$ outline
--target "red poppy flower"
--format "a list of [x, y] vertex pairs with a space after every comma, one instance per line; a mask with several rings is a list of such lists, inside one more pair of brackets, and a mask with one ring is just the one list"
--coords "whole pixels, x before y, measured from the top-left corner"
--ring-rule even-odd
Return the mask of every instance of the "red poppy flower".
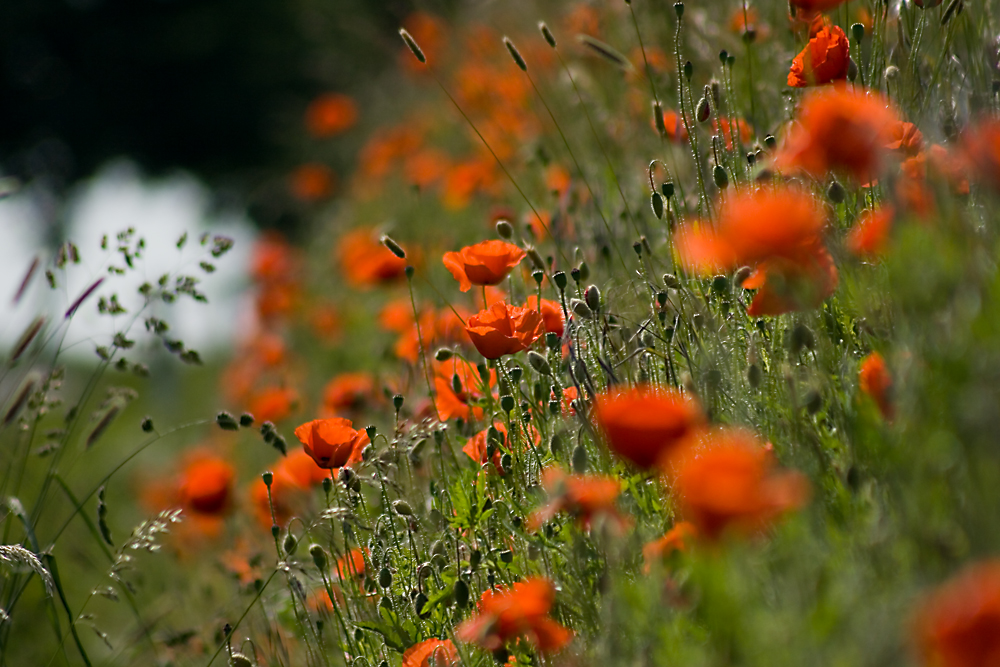
[[508, 590], [495, 591], [491, 589], [484, 592], [478, 604], [477, 613], [456, 628], [455, 635], [462, 641], [476, 644], [490, 651], [500, 650], [509, 642], [519, 639], [523, 639], [534, 645], [539, 652], [544, 654], [559, 651], [572, 639], [573, 633], [547, 616], [555, 599], [555, 588], [549, 580], [538, 578], [529, 578], [515, 584]]
[[977, 179], [995, 189], [1000, 190], [1000, 120], [982, 120], [974, 125], [963, 135], [961, 145], [961, 153], [970, 174], [975, 175]]
[[[473, 461], [480, 465], [484, 465], [491, 460], [497, 472], [501, 475], [505, 474], [501, 464], [501, 459], [504, 453], [498, 446], [495, 450], [491, 459], [488, 454], [489, 440], [489, 429], [487, 428], [479, 432], [468, 440], [462, 451], [468, 455]], [[494, 422], [494, 426], [501, 435], [504, 441], [506, 441], [507, 435], [506, 427], [500, 422]]]
[[362, 372], [355, 372], [351, 373], [342, 373], [328, 383], [325, 388], [323, 403], [324, 407], [333, 413], [337, 413], [346, 410], [359, 408], [370, 398], [374, 395], [375, 383], [374, 379], [370, 373]]
[[306, 202], [310, 202], [328, 198], [333, 192], [336, 185], [336, 174], [327, 166], [320, 163], [308, 163], [302, 165], [293, 171], [290, 177], [289, 186], [292, 194], [297, 198]]
[[503, 281], [514, 266], [518, 264], [526, 254], [524, 250], [512, 244], [499, 240], [490, 240], [462, 248], [459, 252], [446, 252], [443, 257], [444, 265], [459, 283], [461, 291], [466, 292], [474, 285], [496, 285]]
[[279, 422], [290, 415], [298, 402], [298, 394], [294, 389], [278, 387], [268, 387], [254, 394], [248, 402], [248, 410], [260, 422], [268, 421]]
[[915, 625], [917, 640], [926, 664], [935, 667], [992, 667], [1000, 663], [1000, 560], [990, 560], [969, 566], [927, 596], [920, 606]]
[[740, 143], [747, 144], [751, 141], [752, 131], [749, 125], [742, 119], [736, 119], [734, 123], [724, 117], [713, 120], [713, 130], [721, 135], [725, 143], [727, 149], [733, 149], [734, 136], [738, 135]]
[[530, 516], [527, 523], [529, 530], [537, 530], [544, 523], [562, 512], [566, 512], [574, 516], [583, 528], [589, 528], [592, 519], [600, 513], [611, 518], [620, 529], [628, 522], [617, 510], [616, 502], [621, 490], [621, 482], [616, 477], [596, 475], [568, 475], [559, 468], [548, 468], [542, 473], [542, 484], [550, 498], [549, 502]]
[[793, 60], [787, 80], [788, 85], [794, 87], [803, 87], [826, 84], [834, 81], [846, 79], [849, 65], [849, 42], [847, 36], [840, 27], [834, 25], [822, 29], [810, 39], [808, 44]]
[[801, 170], [821, 180], [831, 171], [842, 172], [862, 183], [869, 182], [878, 175], [894, 125], [899, 119], [880, 94], [868, 91], [856, 91], [840, 84], [811, 91], [803, 100], [798, 116], [798, 123], [793, 126], [773, 162], [778, 169]]
[[434, 637], [412, 646], [403, 653], [401, 667], [433, 667], [447, 667], [457, 662], [458, 658], [457, 650], [451, 640], [441, 640]]
[[303, 445], [306, 452], [319, 467], [332, 470], [361, 461], [361, 451], [369, 442], [367, 433], [353, 429], [351, 420], [340, 418], [314, 420], [301, 425], [294, 431], [295, 435]]
[[180, 494], [183, 506], [200, 514], [211, 515], [220, 515], [228, 508], [235, 471], [228, 462], [218, 457], [207, 456], [193, 460], [184, 470], [180, 484]]
[[773, 458], [755, 436], [741, 429], [726, 429], [707, 433], [680, 458], [673, 475], [673, 487], [685, 516], [697, 529], [699, 534], [710, 540], [716, 540], [729, 528], [746, 533], [765, 529], [778, 515], [804, 505], [809, 494], [808, 481], [798, 472], [773, 472]]
[[365, 557], [368, 552], [367, 548], [365, 549], [353, 549], [347, 554], [338, 559], [335, 567], [338, 577], [342, 580], [347, 580], [353, 578], [361, 578], [364, 576], [366, 565]]
[[[477, 369], [473, 364], [457, 358], [452, 358], [445, 362], [435, 362], [434, 375], [435, 396], [434, 401], [439, 420], [445, 422], [451, 419], [481, 419], [483, 415], [483, 408], [469, 405], [483, 396], [481, 389], [481, 379]], [[496, 385], [496, 372], [490, 370], [490, 388]], [[458, 387], [455, 386], [455, 377], [458, 377]]]
[[648, 574], [651, 570], [653, 562], [662, 561], [676, 551], [686, 551], [690, 543], [697, 535], [697, 529], [692, 523], [685, 521], [679, 521], [666, 534], [659, 538], [646, 544], [643, 548], [644, 572]]
[[287, 280], [294, 269], [296, 263], [295, 252], [291, 245], [278, 232], [270, 231], [264, 233], [254, 245], [251, 260], [251, 275], [257, 280], [262, 282]]
[[357, 106], [353, 99], [347, 95], [336, 93], [327, 93], [316, 98], [307, 107], [305, 119], [307, 129], [312, 136], [319, 138], [326, 138], [343, 132], [350, 128], [357, 122], [358, 116]]
[[593, 411], [595, 422], [604, 435], [610, 449], [623, 458], [644, 469], [650, 468], [660, 463], [687, 437], [702, 425], [705, 418], [696, 403], [678, 392], [644, 385], [629, 389], [617, 390], [613, 389], [595, 397]]
[[790, 5], [808, 13], [823, 12], [827, 12], [849, 0], [790, 0]]
[[905, 122], [900, 120], [891, 124], [889, 127], [886, 148], [892, 151], [898, 151], [904, 155], [915, 156], [921, 152], [923, 145], [923, 135], [913, 123]]
[[813, 255], [825, 223], [825, 216], [822, 208], [809, 193], [793, 189], [762, 189], [755, 191], [731, 195], [722, 207], [714, 228], [701, 224], [696, 230], [689, 226], [681, 230], [677, 239], [677, 250], [683, 263], [692, 270], [703, 275], [733, 269], [743, 265], [753, 265], [775, 257], [794, 260], [804, 255]]
[[[541, 303], [541, 307], [540, 312], [544, 322], [546, 332], [555, 334], [562, 337], [564, 329], [564, 319], [562, 307], [558, 302], [542, 298]], [[539, 311], [538, 305], [538, 298], [535, 294], [528, 297], [524, 307], [532, 310]]]
[[361, 228], [348, 233], [342, 238], [338, 247], [338, 254], [342, 271], [349, 282], [354, 286], [365, 287], [396, 281], [405, 275], [406, 260], [398, 257], [376, 239], [371, 229]]
[[816, 243], [793, 258], [778, 257], [764, 261], [757, 268], [741, 285], [743, 289], [758, 289], [746, 313], [752, 317], [773, 316], [795, 311], [816, 308], [836, 290], [839, 278], [835, 263], [826, 248]]
[[878, 352], [872, 352], [862, 361], [859, 373], [859, 389], [874, 400], [880, 411], [885, 419], [892, 419], [894, 415], [894, 407], [891, 399], [892, 379], [884, 359]]
[[[306, 491], [329, 476], [330, 472], [317, 466], [313, 459], [303, 450], [296, 449], [281, 459], [272, 469], [273, 474], [271, 492], [277, 522], [282, 525], [297, 512], [306, 495]], [[258, 478], [251, 487], [251, 500], [255, 515], [263, 527], [271, 527], [272, 521], [268, 499], [268, 490], [262, 479]]]
[[861, 215], [855, 225], [848, 234], [847, 245], [851, 252], [861, 257], [876, 257], [883, 254], [887, 246], [895, 212], [892, 206], [884, 206], [874, 210], [866, 209]]
[[545, 331], [543, 317], [536, 311], [509, 305], [499, 301], [489, 308], [469, 317], [465, 329], [473, 344], [482, 355], [488, 359], [497, 359], [506, 354], [514, 354], [528, 349]]

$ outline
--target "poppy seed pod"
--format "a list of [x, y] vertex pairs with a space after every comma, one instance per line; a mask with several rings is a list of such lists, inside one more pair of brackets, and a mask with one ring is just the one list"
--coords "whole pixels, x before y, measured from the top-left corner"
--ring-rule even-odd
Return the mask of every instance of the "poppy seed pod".
[[515, 402], [513, 397], [509, 395], [505, 395], [500, 397], [500, 401], [501, 409], [506, 413], [510, 413], [514, 408]]
[[601, 307], [601, 294], [598, 287], [592, 284], [585, 290], [585, 301], [590, 310], [595, 312], [599, 312]]
[[661, 190], [664, 197], [669, 200], [674, 196], [675, 187], [672, 182], [665, 182], [661, 184]]
[[684, 12], [684, 2], [676, 2], [673, 7], [676, 15], [678, 19], [682, 19]]
[[856, 42], [860, 43], [864, 39], [865, 35], [865, 26], [860, 23], [856, 23], [851, 26], [851, 32], [853, 37]]
[[567, 284], [567, 280], [565, 272], [559, 271], [553, 274], [553, 280], [560, 291], [565, 290]]

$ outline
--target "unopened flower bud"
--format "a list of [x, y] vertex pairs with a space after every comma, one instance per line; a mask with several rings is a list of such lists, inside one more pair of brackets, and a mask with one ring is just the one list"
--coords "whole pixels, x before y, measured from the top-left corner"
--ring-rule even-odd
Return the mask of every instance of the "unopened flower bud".
[[504, 413], [509, 413], [514, 409], [515, 403], [514, 398], [509, 395], [505, 395], [500, 397], [500, 402], [501, 408]]
[[654, 191], [651, 195], [651, 206], [655, 216], [659, 219], [663, 220], [664, 210], [663, 199], [660, 193]]
[[273, 473], [269, 471], [265, 471], [261, 476], [263, 481], [267, 487], [271, 486], [273, 479]]
[[702, 97], [697, 103], [696, 112], [696, 117], [699, 122], [703, 123], [709, 120], [711, 113], [710, 103], [706, 97]]
[[503, 239], [509, 239], [512, 237], [514, 229], [511, 223], [508, 220], [502, 219], [496, 223], [496, 230], [498, 235]]
[[527, 355], [528, 363], [535, 371], [543, 375], [551, 375], [551, 369], [546, 357], [536, 351], [528, 351]]
[[448, 361], [453, 355], [452, 351], [447, 348], [441, 348], [436, 351], [435, 355], [435, 359], [440, 362]]
[[761, 368], [756, 364], [751, 364], [747, 371], [747, 380], [751, 387], [755, 389], [759, 387], [763, 378], [763, 374]]
[[601, 294], [599, 288], [595, 285], [591, 284], [585, 291], [585, 301], [590, 310], [596, 312], [600, 312], [601, 302]]
[[887, 80], [895, 80], [899, 75], [899, 68], [894, 65], [890, 65], [885, 69], [884, 76]]
[[672, 182], [665, 182], [661, 184], [661, 190], [664, 197], [669, 200], [674, 196], [675, 187]]
[[296, 551], [298, 542], [294, 535], [288, 532], [285, 537], [283, 544], [283, 549], [287, 557], [291, 555]]
[[733, 280], [733, 284], [738, 287], [742, 287], [743, 283], [748, 279], [752, 272], [751, 268], [747, 266], [740, 267], [735, 273]]
[[674, 5], [674, 10], [676, 15], [678, 19], [682, 19], [684, 12], [684, 2], [676, 2]]
[[327, 555], [323, 547], [318, 544], [313, 544], [309, 547], [309, 551], [314, 563], [319, 570], [325, 571], [328, 560]]
[[832, 181], [827, 190], [827, 196], [830, 201], [836, 204], [840, 204], [843, 203], [846, 197], [846, 192], [843, 186], [837, 181]]
[[384, 589], [390, 588], [392, 583], [392, 575], [389, 569], [384, 567], [379, 571], [378, 578], [378, 582], [380, 587]]
[[585, 319], [590, 319], [593, 315], [593, 313], [589, 307], [585, 302], [578, 299], [571, 299], [571, 309], [575, 316]]
[[682, 285], [678, 279], [675, 275], [669, 273], [663, 274], [663, 282], [666, 287], [674, 289], [677, 289]]
[[414, 514], [412, 507], [404, 500], [397, 500], [392, 502], [392, 506], [395, 512], [400, 515], [405, 516], [410, 516]]
[[856, 63], [853, 58], [849, 57], [848, 60], [848, 64], [847, 77], [849, 81], [853, 82], [857, 79], [858, 73], [858, 68]]

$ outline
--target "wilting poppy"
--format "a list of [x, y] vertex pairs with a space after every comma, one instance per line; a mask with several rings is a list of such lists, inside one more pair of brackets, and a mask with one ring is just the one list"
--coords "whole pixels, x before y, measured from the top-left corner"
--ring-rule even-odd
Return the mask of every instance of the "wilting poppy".
[[673, 553], [679, 551], [683, 552], [687, 550], [691, 541], [697, 536], [697, 530], [694, 525], [686, 521], [679, 521], [663, 536], [643, 546], [644, 572], [648, 574], [651, 570], [653, 562], [662, 561]]
[[367, 433], [353, 429], [351, 420], [340, 418], [314, 420], [301, 425], [294, 431], [295, 435], [303, 445], [306, 452], [319, 467], [332, 470], [361, 461], [361, 451], [369, 442]]
[[682, 229], [677, 237], [677, 250], [683, 263], [697, 273], [706, 274], [733, 269], [743, 265], [753, 265], [772, 258], [779, 257], [795, 260], [804, 254], [813, 255], [825, 223], [825, 215], [822, 208], [809, 193], [791, 188], [765, 189], [731, 195], [722, 206], [714, 227], [702, 224], [695, 230], [689, 226]]
[[1000, 663], [1000, 560], [995, 559], [968, 566], [927, 596], [920, 605], [915, 624], [916, 638], [926, 665], [933, 667], [992, 667]]
[[678, 392], [646, 385], [626, 389], [612, 389], [595, 397], [593, 413], [596, 424], [604, 435], [610, 449], [618, 455], [645, 470], [659, 464], [687, 437], [702, 425], [705, 418], [696, 403]]
[[451, 640], [441, 640], [434, 637], [414, 645], [406, 650], [402, 656], [402, 667], [447, 667], [457, 662], [458, 658], [457, 650]]
[[894, 415], [894, 407], [891, 396], [892, 386], [892, 378], [884, 359], [878, 352], [872, 352], [862, 361], [859, 373], [859, 389], [874, 400], [884, 418], [892, 419]]
[[847, 245], [851, 252], [861, 257], [876, 257], [884, 253], [887, 246], [895, 212], [892, 206], [883, 206], [875, 210], [867, 209], [863, 211], [855, 225], [850, 231], [847, 238]]
[[798, 472], [774, 472], [772, 455], [754, 435], [741, 429], [730, 428], [704, 434], [697, 443], [690, 446], [673, 469], [673, 486], [683, 514], [696, 528], [699, 535], [710, 540], [718, 539], [728, 528], [745, 534], [765, 529], [776, 517], [805, 503], [809, 494], [808, 480]]
[[486, 359], [497, 359], [506, 354], [514, 354], [528, 349], [545, 331], [544, 322], [540, 313], [536, 311], [509, 305], [503, 302], [497, 302], [489, 308], [469, 317], [465, 329], [474, 346]]
[[350, 128], [357, 122], [358, 116], [357, 105], [351, 97], [340, 93], [328, 93], [319, 96], [312, 101], [307, 108], [305, 116], [305, 121], [307, 129], [312, 136], [319, 138], [329, 137], [343, 132]]
[[496, 285], [503, 281], [510, 272], [525, 256], [526, 252], [519, 247], [501, 240], [489, 240], [465, 247], [457, 252], [446, 252], [443, 257], [444, 265], [459, 283], [461, 291], [466, 292], [474, 285]]
[[758, 265], [756, 269], [740, 286], [745, 289], [757, 289], [756, 293], [747, 309], [747, 314], [752, 317], [773, 316], [795, 311], [816, 308], [836, 290], [839, 278], [836, 266], [825, 246], [817, 243], [807, 247], [794, 258], [778, 257], [766, 260]]
[[336, 184], [336, 177], [332, 169], [322, 163], [308, 163], [300, 166], [291, 173], [289, 184], [291, 193], [297, 198], [303, 201], [310, 202], [320, 200], [330, 196], [333, 192]]
[[180, 494], [184, 507], [198, 513], [208, 515], [217, 515], [224, 512], [229, 504], [234, 476], [234, 470], [228, 462], [218, 457], [204, 457], [193, 460], [183, 471], [180, 487]]
[[872, 91], [857, 91], [839, 84], [810, 92], [804, 99], [798, 114], [798, 122], [793, 125], [773, 162], [777, 168], [791, 170], [801, 170], [820, 180], [832, 171], [842, 172], [862, 183], [870, 182], [880, 171], [894, 125], [899, 120], [884, 97]]
[[353, 372], [349, 373], [342, 373], [328, 383], [324, 389], [323, 406], [334, 414], [346, 410], [359, 408], [374, 395], [375, 383], [374, 379], [370, 373], [362, 372]]
[[616, 509], [616, 502], [621, 490], [621, 481], [615, 477], [598, 475], [568, 475], [559, 468], [548, 468], [542, 474], [542, 484], [549, 496], [549, 502], [530, 516], [527, 525], [530, 530], [537, 530], [543, 524], [560, 513], [565, 512], [575, 517], [578, 523], [585, 529], [589, 527], [593, 518], [598, 515], [604, 515], [612, 519], [619, 529], [628, 521]]
[[833, 25], [822, 29], [810, 39], [808, 44], [793, 60], [787, 79], [788, 86], [803, 87], [825, 84], [846, 79], [849, 65], [849, 42], [847, 36], [839, 26]]
[[511, 641], [523, 639], [534, 645], [539, 652], [544, 654], [559, 651], [572, 639], [574, 633], [547, 616], [555, 599], [555, 589], [550, 581], [540, 578], [530, 578], [514, 584], [510, 589], [497, 591], [490, 589], [483, 593], [477, 607], [477, 613], [456, 628], [455, 636], [465, 642], [474, 643], [490, 651], [497, 651]]
[[546, 333], [553, 333], [561, 337], [563, 335], [565, 319], [564, 318], [562, 307], [558, 302], [546, 299], [541, 299], [541, 309], [538, 308], [538, 298], [535, 294], [528, 297], [524, 307], [536, 311], [540, 311], [545, 327]]
[[360, 228], [345, 235], [341, 240], [338, 247], [338, 255], [343, 273], [351, 284], [357, 286], [371, 286], [398, 280], [404, 276], [407, 260], [398, 257], [376, 239], [372, 229]]

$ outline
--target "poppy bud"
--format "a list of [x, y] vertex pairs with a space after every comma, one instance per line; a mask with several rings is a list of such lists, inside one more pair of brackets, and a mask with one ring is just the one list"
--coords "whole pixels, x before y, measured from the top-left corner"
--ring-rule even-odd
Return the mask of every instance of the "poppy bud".
[[464, 608], [468, 605], [470, 596], [469, 585], [462, 579], [460, 578], [456, 580], [454, 587], [454, 593], [456, 605], [460, 608]]
[[585, 280], [589, 278], [590, 274], [589, 267], [586, 262], [582, 262], [579, 266], [580, 276], [581, 276], [581, 280]]
[[280, 527], [276, 524], [272, 524], [271, 528], [272, 536], [276, 539], [280, 533]]
[[575, 316], [585, 319], [592, 319], [593, 313], [589, 307], [585, 302], [578, 299], [571, 299], [571, 309]]
[[571, 269], [570, 274], [576, 284], [579, 285], [582, 279], [582, 275], [579, 268], [575, 267]]
[[749, 152], [745, 155], [749, 166], [753, 167], [756, 162], [756, 154], [753, 152]]
[[669, 200], [674, 195], [675, 187], [672, 182], [665, 182], [661, 184], [661, 190], [665, 198]]
[[397, 242], [387, 235], [383, 235], [381, 238], [381, 242], [397, 257], [401, 259], [405, 259], [406, 255], [404, 250], [399, 246]]
[[634, 251], [637, 255], [637, 256], [641, 256], [642, 254], [642, 242], [640, 241], [635, 241], [632, 246]]
[[556, 41], [553, 35], [550, 30], [544, 22], [539, 22], [538, 26], [545, 40], [549, 45], [550, 47], [555, 48], [556, 46]]
[[853, 82], [855, 81], [858, 75], [858, 70], [857, 65], [853, 58], [848, 57], [848, 65], [847, 76], [850, 81]]
[[539, 253], [533, 248], [528, 248], [526, 251], [526, 255], [528, 258], [536, 268], [537, 270], [544, 271], [546, 267], [544, 261]]
[[149, 432], [153, 431], [154, 427], [151, 417], [146, 416], [141, 423], [141, 428], [143, 432]]
[[324, 477], [322, 481], [322, 487], [325, 495], [329, 495], [332, 490], [333, 486], [332, 480], [328, 477]]
[[309, 552], [315, 565], [319, 570], [324, 571], [326, 570], [328, 560], [327, 555], [323, 547], [318, 544], [312, 544], [309, 548]]
[[691, 61], [686, 61], [683, 67], [683, 71], [685, 78], [689, 83], [693, 75], [693, 65]]
[[741, 288], [743, 284], [752, 273], [752, 269], [747, 266], [743, 266], [738, 269], [734, 275], [733, 284]]
[[374, 445], [368, 444], [362, 451], [362, 461], [367, 462], [371, 461], [374, 457], [375, 453]]
[[559, 349], [560, 345], [560, 338], [558, 334], [550, 332], [545, 335], [546, 344], [550, 349], [554, 350]]
[[488, 385], [490, 380], [490, 376], [489, 369], [485, 363], [481, 362], [477, 364], [477, 371], [481, 379], [484, 384]]
[[441, 348], [436, 351], [435, 355], [435, 359], [440, 362], [448, 361], [453, 355], [452, 351], [447, 348]]
[[517, 65], [522, 71], [527, 72], [527, 65], [523, 58], [511, 40], [505, 36], [503, 41], [509, 53]]
[[582, 474], [586, 472], [589, 464], [587, 451], [583, 446], [578, 444], [574, 449], [572, 455], [572, 467], [574, 472], [578, 474]]
[[600, 310], [601, 302], [601, 295], [599, 289], [596, 285], [590, 285], [585, 292], [585, 301], [590, 310], [597, 312]]
[[729, 281], [725, 275], [716, 275], [712, 281], [712, 290], [718, 294], [726, 294], [729, 290]]
[[664, 210], [663, 199], [660, 193], [654, 191], [651, 195], [651, 206], [655, 216], [659, 219], [663, 219]]
[[503, 239], [510, 239], [513, 235], [513, 227], [509, 221], [504, 219], [502, 219], [496, 222], [496, 230], [498, 235]]
[[500, 401], [501, 409], [506, 413], [510, 413], [514, 408], [515, 403], [513, 397], [509, 395], [501, 396]]
[[765, 147], [769, 150], [773, 150], [776, 148], [777, 142], [773, 135], [767, 134], [764, 139]]
[[239, 419], [239, 423], [241, 427], [249, 427], [253, 425], [254, 421], [254, 416], [251, 414], [246, 412], [241, 415]]
[[253, 662], [245, 655], [239, 652], [235, 652], [230, 655], [230, 659], [229, 661], [230, 667], [252, 667]]
[[832, 181], [827, 190], [827, 196], [830, 201], [836, 204], [840, 204], [843, 203], [846, 197], [846, 192], [843, 186], [837, 181]]
[[884, 77], [888, 80], [895, 80], [899, 75], [899, 68], [894, 65], [889, 65], [886, 69], [884, 73]]
[[392, 503], [393, 508], [397, 514], [404, 516], [409, 516], [413, 515], [413, 510], [411, 506], [404, 500], [397, 500]]
[[529, 365], [537, 372], [543, 375], [551, 375], [551, 370], [550, 365], [545, 357], [539, 353], [534, 351], [528, 351], [527, 356]]
[[675, 275], [669, 273], [663, 274], [663, 281], [666, 287], [674, 289], [677, 289], [682, 285], [678, 279]]
[[262, 475], [262, 479], [266, 486], [266, 487], [270, 487], [272, 483], [273, 479], [273, 473], [269, 471], [265, 471]]
[[565, 290], [567, 284], [567, 280], [565, 272], [559, 271], [553, 274], [553, 280], [560, 291]]
[[804, 401], [806, 410], [809, 415], [814, 415], [822, 408], [822, 397], [820, 393], [814, 389], [813, 389], [806, 393]]
[[[512, 562], [513, 558], [513, 554], [511, 550], [505, 550], [500, 552], [500, 560], [503, 562], [508, 564]], [[519, 523], [520, 519], [518, 516], [514, 518], [515, 523]]]
[[815, 338], [811, 330], [802, 323], [796, 325], [791, 334], [789, 345], [793, 354], [798, 354], [805, 348], [813, 349], [815, 345]]
[[338, 480], [344, 484], [345, 486], [349, 486], [356, 476], [356, 474], [349, 466], [344, 466], [339, 469], [338, 475]]
[[678, 19], [682, 19], [684, 12], [684, 2], [676, 2], [674, 5], [674, 10], [676, 15]]
[[653, 106], [654, 124], [658, 132], [661, 136], [666, 134], [665, 122], [662, 111], [662, 107], [658, 101], [654, 101]]
[[716, 79], [712, 79], [706, 89], [706, 96], [710, 94], [712, 103], [713, 103], [716, 109], [718, 109], [721, 103], [721, 89], [720, 84]]
[[287, 557], [293, 555], [297, 548], [298, 541], [292, 533], [287, 533], [285, 537], [283, 544], [283, 549]]
[[370, 425], [364, 428], [370, 442], [373, 443], [376, 435], [377, 430], [375, 425]]
[[388, 568], [384, 567], [379, 571], [378, 578], [378, 583], [381, 588], [386, 589], [390, 588], [392, 583], [392, 575]]
[[461, 381], [459, 375], [455, 373], [452, 378], [452, 388], [455, 394], [460, 394], [462, 391], [462, 386]]
[[751, 387], [755, 389], [759, 387], [763, 378], [763, 374], [761, 368], [756, 364], [751, 364], [747, 371], [747, 380]]
[[853, 37], [856, 42], [860, 43], [864, 39], [865, 33], [865, 26], [860, 23], [856, 23], [851, 26], [851, 32]]
[[715, 165], [713, 172], [713, 179], [716, 185], [720, 189], [726, 189], [729, 184], [728, 176], [726, 170], [720, 165]]
[[404, 270], [405, 275], [408, 280], [411, 280], [415, 272], [415, 268], [411, 265], [407, 265]]
[[703, 123], [710, 119], [711, 111], [710, 105], [706, 97], [702, 97], [697, 103], [696, 112], [696, 117], [699, 122]]
[[426, 56], [411, 35], [404, 29], [400, 28], [399, 33], [409, 49], [420, 63], [426, 64]]

